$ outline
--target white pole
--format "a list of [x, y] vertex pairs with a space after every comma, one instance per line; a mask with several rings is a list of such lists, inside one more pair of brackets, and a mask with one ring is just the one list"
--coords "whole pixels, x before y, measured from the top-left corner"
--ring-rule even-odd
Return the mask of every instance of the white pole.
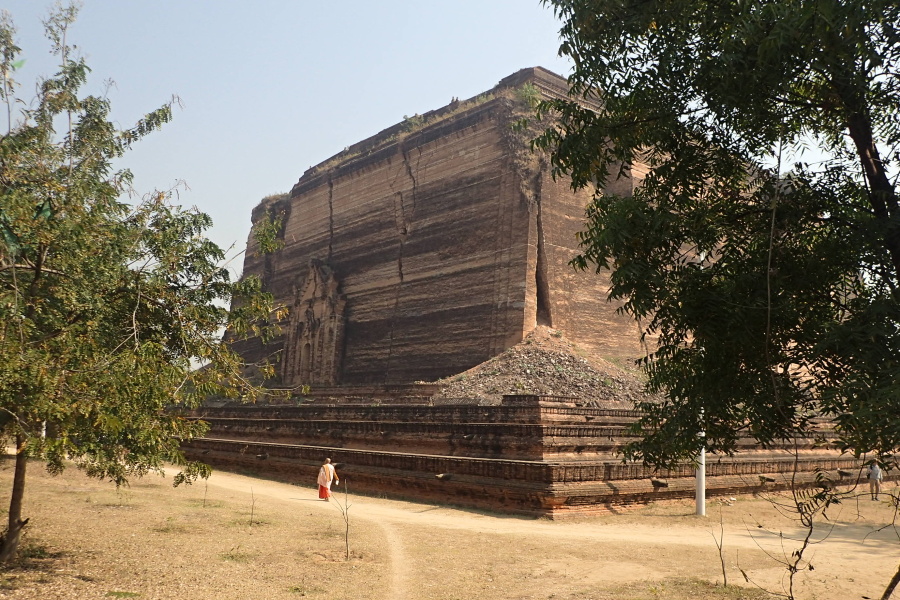
[[[706, 485], [705, 481], [706, 471], [705, 442], [705, 429], [698, 434], [700, 448], [696, 473], [696, 491], [695, 495], [696, 507], [696, 515], [701, 516], [706, 516]], [[704, 420], [704, 412], [701, 408], [700, 417], [702, 423]]]
[[705, 497], [706, 493], [705, 474], [706, 461], [705, 456], [705, 444], [703, 444], [700, 450], [698, 463], [696, 471], [696, 514], [702, 517], [706, 515]]

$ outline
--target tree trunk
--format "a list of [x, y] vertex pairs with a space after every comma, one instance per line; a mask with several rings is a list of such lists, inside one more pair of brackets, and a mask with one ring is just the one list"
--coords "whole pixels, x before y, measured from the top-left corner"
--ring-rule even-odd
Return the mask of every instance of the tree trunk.
[[876, 218], [885, 226], [885, 244], [893, 262], [895, 281], [900, 279], [900, 230], [896, 222], [900, 207], [895, 189], [887, 174], [874, 141], [871, 124], [862, 113], [851, 114], [848, 120], [848, 128], [850, 136], [853, 141], [869, 187], [869, 200]]
[[891, 596], [894, 590], [900, 582], [900, 566], [897, 571], [892, 578], [884, 592], [880, 600], [888, 600]]
[[0, 541], [0, 564], [9, 564], [16, 556], [22, 531], [29, 519], [22, 520], [21, 516], [25, 488], [26, 458], [24, 450], [26, 439], [24, 435], [19, 434], [16, 439], [17, 445], [15, 468], [12, 492], [10, 501], [8, 525]]

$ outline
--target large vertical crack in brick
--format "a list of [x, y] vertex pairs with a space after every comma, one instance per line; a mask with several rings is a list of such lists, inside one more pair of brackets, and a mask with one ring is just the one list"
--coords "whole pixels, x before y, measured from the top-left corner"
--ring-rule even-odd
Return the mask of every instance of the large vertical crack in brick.
[[545, 235], [542, 218], [542, 206], [540, 194], [540, 179], [534, 183], [534, 190], [536, 214], [537, 244], [537, 255], [535, 275], [536, 305], [536, 317], [537, 325], [553, 326], [552, 313], [550, 299], [550, 290], [547, 269], [548, 271], [545, 243]]
[[327, 179], [328, 193], [329, 227], [328, 242], [327, 261], [330, 266], [333, 253], [334, 227], [334, 207], [333, 203], [334, 197], [334, 183], [332, 174], [330, 171]]
[[388, 340], [388, 354], [385, 367], [384, 382], [389, 383], [394, 345], [395, 325], [399, 316], [404, 282], [403, 260], [405, 243], [410, 231], [411, 220], [415, 214], [418, 183], [416, 175], [421, 157], [420, 151], [414, 168], [411, 163], [409, 152], [405, 143], [400, 143], [400, 149], [405, 171], [411, 183], [411, 190], [408, 195], [411, 205], [407, 211], [406, 202], [407, 196], [401, 191], [396, 192], [394, 199], [395, 222], [398, 229], [398, 243], [397, 266], [398, 281], [391, 316]]
[[[510, 88], [532, 80], [543, 99], [566, 97], [566, 80], [538, 70], [525, 70], [492, 91], [460, 104], [442, 108], [410, 123], [399, 123], [308, 169], [290, 191], [296, 216], [288, 221], [286, 247], [270, 259], [250, 252], [245, 260], [245, 273], [265, 277], [265, 285], [281, 305], [293, 302], [295, 285], [310, 258], [333, 262], [348, 292], [342, 380], [346, 385], [382, 383], [390, 347], [390, 383], [437, 379], [459, 373], [515, 344], [536, 325], [539, 305], [542, 321], [609, 356], [626, 361], [641, 353], [633, 331], [639, 326], [621, 316], [603, 298], [609, 274], [581, 278], [566, 270], [566, 257], [578, 251], [574, 235], [590, 193], [569, 191], [568, 179], [551, 180], [552, 166], [544, 154], [531, 152], [530, 138], [556, 123], [551, 115], [540, 122], [529, 108], [535, 90]], [[268, 342], [257, 338], [236, 344], [248, 361], [260, 360], [283, 347], [284, 334]], [[611, 192], [623, 192], [646, 173], [646, 165], [638, 164], [634, 175], [612, 185]], [[254, 209], [254, 219], [262, 218], [273, 200], [267, 199]], [[538, 178], [542, 187], [540, 224], [534, 190]]]
[[419, 168], [421, 159], [421, 150], [418, 151], [415, 168], [414, 170], [410, 162], [409, 152], [402, 144], [401, 149], [407, 174], [412, 183], [411, 194], [411, 216], [414, 215], [416, 208], [418, 181], [416, 174]]

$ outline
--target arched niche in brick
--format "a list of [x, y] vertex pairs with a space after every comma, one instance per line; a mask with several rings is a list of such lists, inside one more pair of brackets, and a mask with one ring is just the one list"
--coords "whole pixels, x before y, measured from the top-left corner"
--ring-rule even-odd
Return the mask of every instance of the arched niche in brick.
[[306, 274], [295, 287], [294, 300], [290, 308], [289, 324], [285, 333], [285, 343], [281, 364], [282, 381], [289, 385], [315, 384], [336, 385], [340, 378], [346, 299], [340, 292], [340, 283], [330, 267], [319, 260], [311, 259]]

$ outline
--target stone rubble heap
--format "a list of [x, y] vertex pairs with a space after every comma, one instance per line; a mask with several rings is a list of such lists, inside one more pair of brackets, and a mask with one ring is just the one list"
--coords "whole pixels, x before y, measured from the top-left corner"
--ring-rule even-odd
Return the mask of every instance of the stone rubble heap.
[[635, 403], [648, 398], [638, 374], [629, 372], [574, 346], [553, 329], [539, 327], [519, 344], [510, 348], [501, 354], [467, 371], [439, 381], [442, 389], [433, 399], [467, 398], [478, 399], [481, 404], [498, 404], [504, 394], [528, 394], [569, 396], [579, 398], [585, 406], [620, 409], [632, 409]]

